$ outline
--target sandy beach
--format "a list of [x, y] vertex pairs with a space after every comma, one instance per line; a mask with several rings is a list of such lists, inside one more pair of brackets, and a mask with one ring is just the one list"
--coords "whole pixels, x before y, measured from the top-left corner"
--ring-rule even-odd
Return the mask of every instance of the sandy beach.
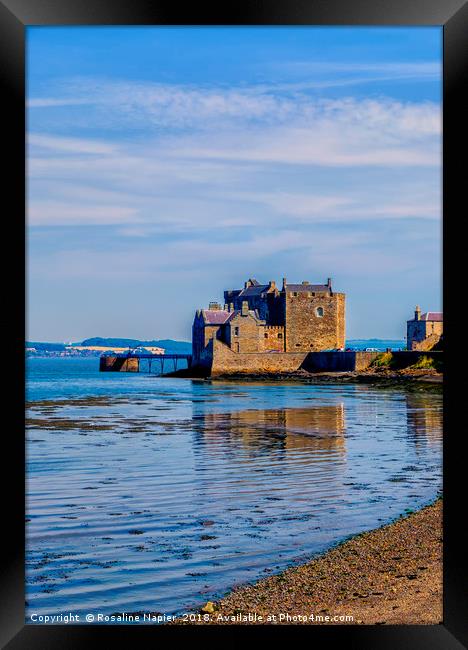
[[313, 560], [247, 586], [236, 589], [219, 601], [202, 609], [200, 620], [177, 621], [177, 624], [366, 624], [438, 624], [442, 622], [442, 499], [438, 499], [435, 503], [381, 528], [353, 537]]

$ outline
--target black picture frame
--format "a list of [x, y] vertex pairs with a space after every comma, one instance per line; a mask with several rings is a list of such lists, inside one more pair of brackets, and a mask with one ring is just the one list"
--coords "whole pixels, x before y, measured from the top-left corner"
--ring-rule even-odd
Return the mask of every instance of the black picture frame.
[[[465, 383], [458, 379], [464, 325], [459, 318], [464, 299], [461, 262], [466, 256], [466, 246], [459, 230], [459, 215], [463, 217], [467, 166], [463, 159], [467, 137], [464, 121], [466, 110], [463, 97], [468, 58], [468, 3], [463, 0], [350, 0], [285, 0], [273, 3], [256, 1], [219, 4], [216, 8], [195, 4], [182, 8], [173, 3], [140, 0], [0, 0], [0, 73], [3, 89], [4, 127], [3, 131], [4, 201], [11, 198], [11, 207], [4, 211], [5, 226], [4, 248], [14, 253], [13, 261], [18, 274], [15, 279], [10, 261], [4, 272], [4, 303], [7, 316], [2, 324], [8, 391], [4, 406], [12, 416], [12, 425], [4, 429], [3, 444], [3, 541], [0, 619], [0, 639], [2, 646], [14, 650], [21, 648], [79, 648], [94, 640], [108, 648], [111, 637], [135, 647], [174, 636], [192, 642], [224, 632], [224, 638], [235, 642], [246, 632], [252, 643], [273, 632], [279, 642], [282, 635], [308, 634], [313, 644], [333, 641], [345, 644], [347, 648], [441, 648], [445, 650], [466, 647], [468, 640], [468, 610], [466, 556], [468, 546], [463, 499], [466, 468], [463, 440], [465, 436], [464, 415], [460, 408], [464, 401]], [[442, 26], [444, 47], [443, 166], [444, 337], [445, 349], [444, 410], [444, 624], [432, 626], [232, 626], [228, 628], [181, 626], [55, 626], [25, 625], [24, 618], [24, 371], [25, 311], [24, 305], [25, 233], [25, 27], [31, 25], [75, 25], [81, 25], [194, 25], [437, 25]]]

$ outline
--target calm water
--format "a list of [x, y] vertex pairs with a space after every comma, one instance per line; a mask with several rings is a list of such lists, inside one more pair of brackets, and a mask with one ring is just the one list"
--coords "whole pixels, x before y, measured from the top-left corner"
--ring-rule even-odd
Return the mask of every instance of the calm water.
[[442, 403], [439, 391], [372, 388], [364, 385], [310, 385], [299, 383], [204, 382], [131, 374], [98, 373], [98, 359], [36, 359], [28, 360], [27, 502], [27, 614], [147, 612], [178, 613], [220, 596], [235, 585], [258, 579], [321, 551], [349, 535], [372, 528], [431, 501], [441, 489]]

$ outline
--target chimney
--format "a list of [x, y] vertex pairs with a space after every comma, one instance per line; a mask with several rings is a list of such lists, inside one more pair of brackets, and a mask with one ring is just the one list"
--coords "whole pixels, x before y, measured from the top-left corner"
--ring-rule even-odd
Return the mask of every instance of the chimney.
[[246, 289], [252, 285], [252, 283], [250, 279], [244, 283], [244, 288]]
[[243, 316], [247, 316], [249, 311], [249, 306], [248, 301], [242, 301], [242, 305], [241, 314]]
[[269, 281], [269, 288], [272, 289], [276, 289], [276, 282], [274, 280], [270, 280], [272, 281]]
[[284, 278], [282, 279], [283, 285], [282, 289], [285, 290], [287, 282], [287, 280], [288, 279]]
[[228, 305], [226, 302], [224, 305], [224, 311], [228, 311]]
[[229, 312], [233, 312], [234, 310], [234, 303], [230, 302], [232, 303], [229, 303]]
[[302, 285], [309, 285], [310, 283], [309, 281], [305, 280], [303, 282], [302, 280]]
[[221, 306], [219, 303], [215, 302], [210, 302], [209, 305], [209, 310], [221, 310]]
[[414, 320], [419, 321], [421, 318], [421, 310], [418, 304], [415, 309], [415, 313]]
[[332, 279], [329, 277], [327, 280], [327, 285], [331, 291], [332, 282]]

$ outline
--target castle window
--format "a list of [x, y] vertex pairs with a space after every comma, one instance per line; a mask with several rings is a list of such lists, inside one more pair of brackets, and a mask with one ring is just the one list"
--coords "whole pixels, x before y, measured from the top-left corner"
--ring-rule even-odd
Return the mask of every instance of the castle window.
[[268, 338], [268, 334], [266, 331], [264, 334], [264, 338]]
[[297, 292], [293, 292], [292, 296], [293, 295], [295, 297], [299, 296], [298, 295], [298, 293]]
[[239, 334], [239, 327], [235, 327], [234, 330], [234, 335], [238, 336]]
[[324, 309], [321, 307], [317, 307], [315, 311], [317, 317], [323, 317], [324, 313]]
[[278, 333], [278, 339], [282, 339], [283, 337], [282, 333], [280, 333], [282, 332]]

